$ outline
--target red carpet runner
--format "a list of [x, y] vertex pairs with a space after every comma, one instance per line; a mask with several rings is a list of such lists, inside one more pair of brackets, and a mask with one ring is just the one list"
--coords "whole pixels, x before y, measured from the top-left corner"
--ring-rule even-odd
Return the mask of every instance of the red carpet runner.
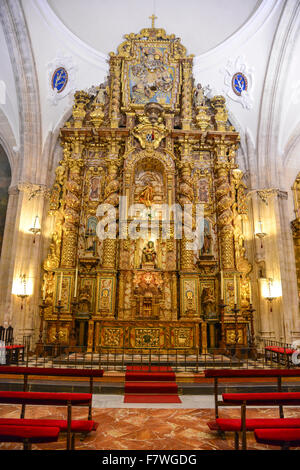
[[178, 388], [175, 379], [175, 374], [170, 367], [164, 366], [127, 366], [127, 369], [125, 377], [125, 390], [124, 403], [182, 403], [178, 395]]

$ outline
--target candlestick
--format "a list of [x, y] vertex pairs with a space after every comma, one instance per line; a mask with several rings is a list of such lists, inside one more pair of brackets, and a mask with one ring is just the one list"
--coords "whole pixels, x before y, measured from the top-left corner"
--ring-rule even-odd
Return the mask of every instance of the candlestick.
[[77, 295], [77, 291], [78, 275], [78, 265], [76, 266], [75, 279], [74, 293], [74, 297], [78, 296]]
[[236, 306], [237, 304], [237, 287], [236, 278], [236, 274], [234, 274], [234, 302]]
[[43, 295], [42, 300], [45, 301], [46, 295], [46, 282], [44, 282], [43, 287]]
[[59, 292], [59, 296], [58, 301], [61, 301], [62, 291], [62, 284], [63, 278], [63, 274], [61, 271], [60, 281]]
[[221, 290], [220, 297], [222, 301], [224, 298], [224, 283], [223, 274], [223, 270], [221, 270], [221, 283], [220, 290]]
[[249, 283], [249, 302], [251, 306], [252, 304], [252, 291], [251, 280]]

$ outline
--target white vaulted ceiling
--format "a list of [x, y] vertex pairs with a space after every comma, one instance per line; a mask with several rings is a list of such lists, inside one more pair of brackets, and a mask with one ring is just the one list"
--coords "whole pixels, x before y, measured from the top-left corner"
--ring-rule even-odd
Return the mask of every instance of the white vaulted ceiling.
[[157, 17], [156, 23], [157, 27], [167, 28], [169, 33], [173, 33], [182, 38], [183, 44], [187, 47], [190, 54], [198, 55], [208, 51], [227, 39], [247, 22], [256, 11], [262, 0], [158, 0], [154, 2], [150, 0], [90, 0], [86, 1], [78, 0], [48, 0], [49, 5], [68, 29], [88, 45], [106, 54], [116, 49], [124, 33], [138, 32], [141, 28], [150, 26], [149, 16], [154, 12]]

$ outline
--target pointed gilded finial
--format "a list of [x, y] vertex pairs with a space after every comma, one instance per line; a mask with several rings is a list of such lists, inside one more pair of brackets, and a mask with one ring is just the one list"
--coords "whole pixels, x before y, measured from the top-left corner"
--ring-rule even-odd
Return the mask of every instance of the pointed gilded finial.
[[153, 14], [151, 14], [153, 15], [148, 18], [151, 19], [152, 22], [151, 27], [153, 29], [155, 29], [155, 20], [158, 18]]

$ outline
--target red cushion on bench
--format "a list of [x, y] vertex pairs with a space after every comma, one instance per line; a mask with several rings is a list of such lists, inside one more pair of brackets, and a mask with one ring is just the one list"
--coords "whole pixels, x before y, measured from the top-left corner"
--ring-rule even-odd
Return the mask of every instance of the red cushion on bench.
[[103, 370], [99, 369], [83, 369], [61, 368], [52, 368], [34, 367], [4, 366], [0, 366], [0, 373], [15, 374], [40, 375], [47, 376], [53, 376], [88, 377], [102, 377], [104, 372]]
[[274, 445], [278, 445], [283, 446], [281, 445], [287, 444], [292, 447], [300, 446], [300, 429], [255, 429], [254, 434], [257, 442], [265, 444]]
[[285, 377], [289, 376], [293, 377], [300, 376], [300, 369], [298, 368], [296, 369], [207, 369], [204, 371], [205, 377], [209, 378], [220, 377], [218, 378], [241, 377], [281, 377], [279, 376]]
[[220, 429], [218, 425], [217, 426], [216, 420], [212, 420], [212, 421], [207, 422], [207, 424], [210, 430], [215, 431], [221, 430]]
[[222, 394], [223, 402], [226, 403], [232, 403], [236, 405], [242, 404], [244, 400], [249, 405], [277, 405], [281, 404], [296, 405], [300, 405], [300, 392], [275, 392], [273, 393], [226, 393]]
[[295, 349], [279, 347], [272, 346], [269, 346], [265, 347], [265, 351], [266, 350], [277, 353], [286, 354], [290, 355], [297, 350], [295, 350]]
[[58, 427], [51, 427], [17, 426], [10, 426], [0, 425], [0, 442], [23, 442], [27, 438], [31, 443], [35, 443], [52, 442], [57, 441], [60, 430]]
[[21, 404], [26, 404], [53, 405], [62, 406], [66, 405], [70, 401], [74, 405], [89, 405], [92, 399], [92, 395], [87, 393], [68, 393], [28, 392], [20, 392], [10, 391], [6, 392], [0, 391], [0, 403]]
[[[61, 432], [67, 432], [67, 427], [68, 425], [67, 420], [47, 419], [32, 419], [4, 418], [0, 418], [0, 426], [4, 425], [7, 426], [11, 425], [14, 426], [18, 426], [53, 427], [58, 427]], [[88, 433], [98, 428], [98, 423], [92, 420], [71, 420], [71, 432], [76, 433]]]
[[[256, 419], [246, 419], [246, 428], [249, 432], [259, 428], [300, 428], [300, 419], [296, 418], [258, 418]], [[230, 419], [218, 418], [214, 421], [207, 423], [210, 429], [213, 429], [213, 423], [215, 423], [215, 429], [225, 431], [241, 431], [241, 419]]]

